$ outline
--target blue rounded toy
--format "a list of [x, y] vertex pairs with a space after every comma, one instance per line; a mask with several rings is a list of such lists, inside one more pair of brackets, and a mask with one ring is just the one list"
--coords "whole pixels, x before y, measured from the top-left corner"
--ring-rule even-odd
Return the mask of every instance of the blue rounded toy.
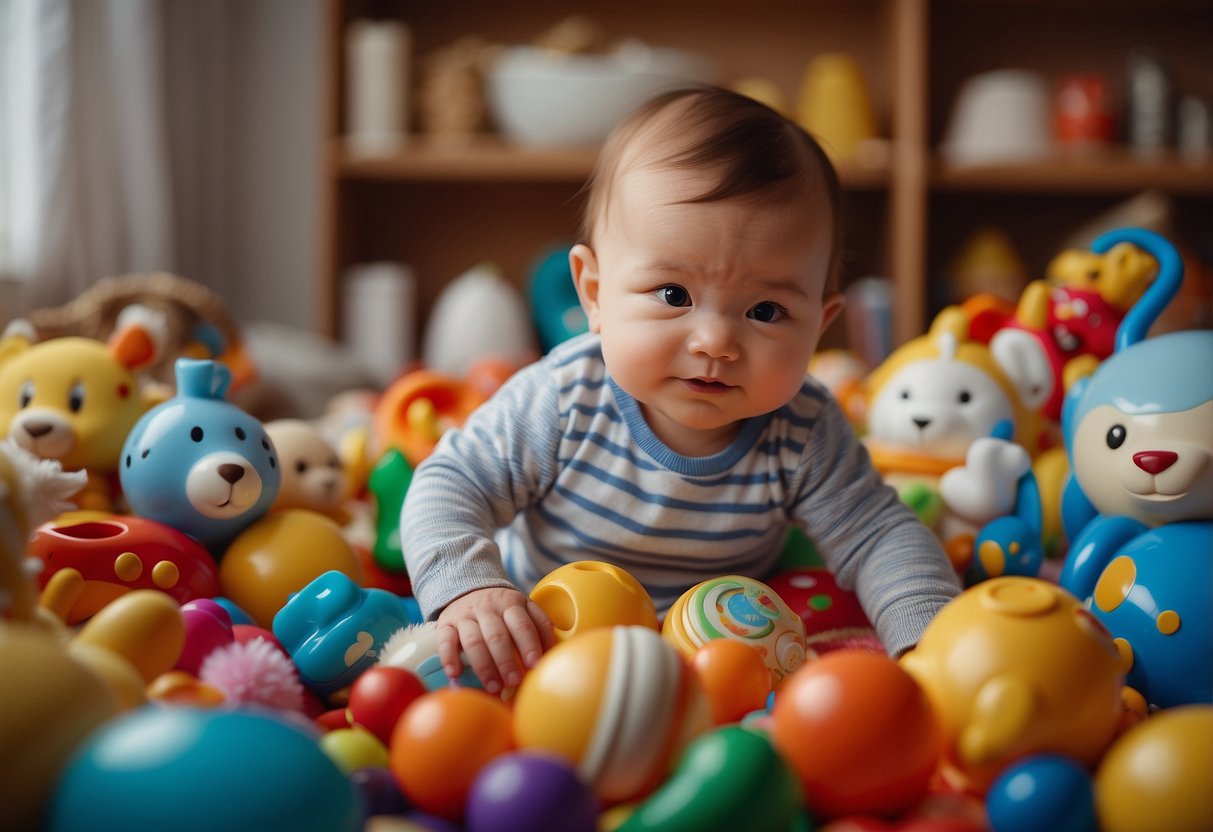
[[208, 710], [150, 705], [118, 718], [91, 735], [68, 763], [51, 800], [46, 827], [51, 832], [130, 832], [134, 830], [173, 830], [179, 832], [261, 832], [272, 829], [296, 832], [351, 832], [362, 829], [362, 806], [356, 789], [321, 749], [305, 723], [293, 723], [267, 710]]
[[1077, 762], [1060, 755], [1040, 755], [1030, 757], [1013, 764], [1003, 771], [987, 793], [986, 804], [989, 823], [994, 832], [1035, 832], [1040, 829], [1055, 832], [1094, 832], [1098, 829], [1091, 776]]
[[320, 575], [291, 597], [273, 619], [272, 627], [274, 635], [291, 656], [305, 685], [322, 694], [330, 694], [352, 683], [362, 672], [376, 663], [384, 644], [397, 630], [422, 621], [415, 599], [405, 599], [384, 590], [361, 587], [340, 571], [332, 570]]
[[133, 512], [196, 537], [217, 557], [240, 532], [267, 513], [278, 492], [281, 478], [276, 451], [260, 421], [223, 399], [232, 376], [229, 369], [218, 362], [178, 359], [175, 368], [178, 395], [147, 412], [133, 427], [123, 447], [119, 473], [124, 494]]
[[1091, 377], [1077, 382], [1068, 394], [1063, 414], [1063, 431], [1073, 474], [1063, 502], [1063, 519], [1072, 544], [1059, 581], [1070, 593], [1089, 601], [1092, 614], [1109, 629], [1124, 661], [1128, 683], [1158, 708], [1213, 700], [1213, 509], [1213, 331], [1187, 331], [1145, 338], [1149, 325], [1177, 288], [1183, 272], [1177, 252], [1164, 239], [1139, 229], [1128, 229], [1102, 237], [1093, 247], [1106, 249], [1124, 238], [1149, 251], [1160, 263], [1159, 277], [1118, 328], [1116, 353], [1103, 362]]

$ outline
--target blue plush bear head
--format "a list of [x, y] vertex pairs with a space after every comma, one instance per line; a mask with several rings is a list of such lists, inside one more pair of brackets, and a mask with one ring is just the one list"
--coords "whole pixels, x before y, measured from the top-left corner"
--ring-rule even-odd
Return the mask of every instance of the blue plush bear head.
[[179, 359], [176, 363], [177, 396], [150, 410], [138, 421], [125, 442], [120, 463], [120, 482], [132, 512], [178, 529], [200, 540], [214, 554], [220, 556], [234, 537], [268, 512], [280, 488], [280, 471], [276, 451], [260, 421], [223, 399], [231, 378], [229, 369], [214, 361]]

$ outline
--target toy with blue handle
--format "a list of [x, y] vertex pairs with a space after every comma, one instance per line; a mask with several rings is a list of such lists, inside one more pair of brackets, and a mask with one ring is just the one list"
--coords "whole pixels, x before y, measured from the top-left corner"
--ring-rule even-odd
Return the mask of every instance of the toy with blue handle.
[[391, 635], [407, 625], [421, 623], [422, 617], [414, 599], [402, 598], [384, 590], [361, 587], [341, 572], [333, 570], [318, 576], [292, 597], [274, 617], [272, 627], [275, 636], [292, 657], [304, 684], [322, 694], [330, 694], [352, 683], [362, 672], [376, 663], [384, 644]]
[[[1126, 315], [1116, 333], [1116, 354], [1144, 340], [1150, 328], [1181, 287], [1184, 273], [1182, 259], [1173, 245], [1161, 235], [1145, 229], [1131, 227], [1106, 232], [1093, 242], [1091, 248], [1095, 253], [1105, 253], [1119, 243], [1128, 242], [1148, 252], [1159, 265], [1158, 274], [1143, 295]], [[1098, 513], [1072, 478], [1062, 496], [1062, 522], [1069, 540], [1075, 540], [1085, 524]], [[1068, 454], [1075, 408], [1082, 399], [1091, 377], [1085, 377], [1077, 380], [1067, 392], [1062, 413], [1062, 428]]]
[[1176, 290], [1183, 275], [1178, 255], [1163, 238], [1135, 228], [1102, 237], [1096, 244], [1105, 248], [1126, 239], [1150, 252], [1160, 263], [1159, 277], [1126, 318], [1117, 334], [1117, 352], [1070, 392], [1064, 414], [1064, 435], [1073, 473], [1065, 505], [1073, 542], [1059, 581], [1070, 592], [1089, 601], [1092, 614], [1110, 630], [1124, 661], [1128, 682], [1158, 708], [1213, 700], [1213, 405], [1213, 331], [1185, 331], [1145, 339], [1147, 330]]
[[200, 541], [218, 558], [230, 541], [269, 511], [282, 482], [276, 450], [260, 421], [224, 399], [231, 377], [230, 369], [216, 361], [181, 359], [175, 363], [177, 395], [147, 412], [132, 428], [122, 450], [119, 473], [123, 493], [133, 513], [186, 532]]

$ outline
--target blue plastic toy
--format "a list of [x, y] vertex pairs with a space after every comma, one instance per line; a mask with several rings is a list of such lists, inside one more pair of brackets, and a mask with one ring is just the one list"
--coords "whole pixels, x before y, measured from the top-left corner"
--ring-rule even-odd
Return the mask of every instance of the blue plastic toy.
[[1126, 664], [1127, 682], [1155, 706], [1164, 707], [1196, 702], [1213, 702], [1213, 445], [1213, 331], [1186, 331], [1145, 339], [1146, 330], [1178, 287], [1183, 271], [1178, 254], [1163, 238], [1135, 228], [1102, 236], [1093, 247], [1100, 252], [1125, 239], [1149, 251], [1160, 262], [1160, 274], [1141, 301], [1129, 312], [1117, 333], [1117, 352], [1069, 392], [1063, 414], [1063, 429], [1072, 472], [1062, 510], [1072, 543], [1059, 582], [1079, 598], [1089, 599], [1092, 614], [1110, 630]]
[[260, 421], [223, 399], [231, 379], [230, 369], [212, 360], [178, 359], [175, 366], [178, 395], [147, 412], [133, 427], [123, 446], [119, 472], [123, 493], [134, 513], [177, 529], [199, 539], [215, 556], [221, 556], [228, 543], [270, 509], [282, 481], [275, 450]]
[[318, 746], [316, 737], [305, 727], [268, 711], [202, 710], [181, 706], [165, 708], [150, 705], [127, 714], [101, 727], [80, 747], [65, 768], [51, 801], [45, 828], [54, 832], [129, 832], [133, 830], [173, 830], [179, 832], [265, 832], [272, 829], [299, 832], [355, 832], [362, 829], [362, 807], [354, 786]]
[[545, 353], [560, 343], [588, 330], [588, 322], [577, 295], [569, 264], [569, 246], [562, 245], [544, 253], [537, 261], [529, 285], [529, 302], [541, 348]]
[[1089, 774], [1080, 764], [1062, 755], [1049, 754], [1028, 757], [1007, 767], [989, 789], [986, 799], [987, 814], [992, 832], [1034, 832], [1047, 829], [1051, 832], [1097, 832], [1098, 828], [1092, 782]]
[[405, 626], [421, 622], [422, 617], [414, 599], [405, 599], [383, 590], [362, 588], [343, 573], [333, 570], [320, 575], [293, 596], [274, 617], [272, 627], [275, 636], [292, 657], [304, 684], [321, 694], [330, 694], [350, 684], [365, 670], [375, 663], [384, 644], [391, 635]]

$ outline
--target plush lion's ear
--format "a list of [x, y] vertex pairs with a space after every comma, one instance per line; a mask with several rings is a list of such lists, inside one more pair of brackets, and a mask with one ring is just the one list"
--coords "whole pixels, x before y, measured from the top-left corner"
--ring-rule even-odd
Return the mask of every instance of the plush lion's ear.
[[110, 352], [119, 363], [133, 371], [148, 367], [162, 355], [167, 337], [167, 322], [163, 312], [136, 304], [124, 308], [117, 317], [114, 330], [108, 342]]
[[36, 341], [36, 331], [31, 322], [25, 319], [20, 318], [12, 320], [0, 335], [0, 366], [26, 350]]

